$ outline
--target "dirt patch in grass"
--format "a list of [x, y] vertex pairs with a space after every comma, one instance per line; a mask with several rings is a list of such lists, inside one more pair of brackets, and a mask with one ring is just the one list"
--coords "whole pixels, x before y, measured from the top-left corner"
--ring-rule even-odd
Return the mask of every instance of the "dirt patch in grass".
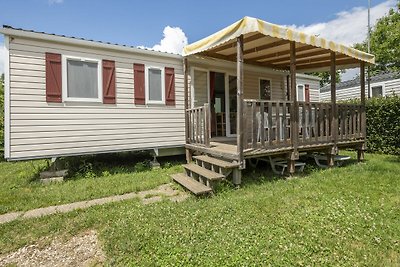
[[45, 243], [49, 240], [41, 240], [41, 242], [23, 247], [14, 252], [0, 257], [0, 266], [10, 265], [25, 266], [49, 266], [53, 267], [62, 266], [92, 266], [101, 265], [105, 259], [104, 253], [100, 245], [95, 231], [89, 231], [73, 237], [70, 240], [66, 241], [60, 238], [51, 241], [50, 245], [44, 247], [40, 243]]

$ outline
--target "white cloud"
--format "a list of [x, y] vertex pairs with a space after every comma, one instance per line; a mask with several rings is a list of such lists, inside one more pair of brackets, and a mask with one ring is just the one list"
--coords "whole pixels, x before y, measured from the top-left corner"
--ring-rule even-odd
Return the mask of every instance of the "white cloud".
[[5, 44], [0, 44], [0, 74], [4, 73], [5, 66], [4, 65], [5, 61], [5, 57], [6, 51], [4, 45]]
[[[368, 11], [367, 7], [356, 7], [348, 11], [344, 11], [337, 13], [335, 19], [325, 22], [317, 23], [309, 25], [304, 25], [298, 26], [294, 25], [290, 26], [298, 30], [311, 34], [315, 34], [328, 39], [347, 45], [351, 45], [362, 42], [366, 39], [367, 35]], [[387, 1], [372, 7], [370, 11], [371, 19], [371, 27], [373, 27], [378, 19], [387, 14], [390, 9], [396, 6], [396, 0], [387, 0]], [[343, 81], [354, 79], [359, 73], [359, 69], [348, 69], [341, 77]]]
[[48, 3], [51, 5], [55, 4], [59, 4], [63, 3], [64, 0], [48, 0]]
[[[151, 48], [150, 49], [158, 51], [178, 54], [182, 54], [184, 46], [188, 45], [188, 40], [185, 34], [182, 29], [178, 27], [174, 27], [166, 26], [163, 31], [163, 37], [160, 42], [160, 43], [155, 45]], [[139, 47], [143, 48], [145, 47], [141, 46]]]
[[[367, 14], [368, 10], [367, 7], [355, 7], [348, 11], [343, 11], [336, 14], [336, 18], [327, 22], [315, 23], [316, 24], [298, 26], [294, 25], [291, 26], [301, 31], [312, 34], [320, 35], [320, 36], [346, 45], [350, 45], [364, 41], [367, 35], [367, 28], [368, 18]], [[389, 9], [396, 6], [396, 0], [388, 0], [371, 8], [371, 26], [374, 26], [377, 20], [388, 13]]]

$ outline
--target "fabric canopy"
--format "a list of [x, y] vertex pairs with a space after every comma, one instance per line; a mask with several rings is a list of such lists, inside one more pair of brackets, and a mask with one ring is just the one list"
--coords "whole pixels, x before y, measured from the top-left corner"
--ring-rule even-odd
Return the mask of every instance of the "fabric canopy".
[[343, 68], [357, 66], [360, 62], [364, 62], [368, 64], [375, 64], [375, 56], [344, 45], [329, 41], [323, 38], [290, 29], [286, 27], [277, 25], [258, 19], [250, 17], [244, 17], [244, 18], [229, 26], [209, 36], [194, 43], [187, 45], [184, 49], [184, 56], [195, 55], [200, 55], [234, 61], [236, 60], [236, 38], [243, 35], [244, 39], [244, 59], [246, 63], [251, 64], [268, 66], [273, 68], [282, 69], [288, 69], [290, 65], [290, 54], [289, 44], [293, 40], [296, 44], [296, 67], [300, 70], [324, 68], [330, 66], [330, 55], [331, 51], [336, 52], [336, 65]]

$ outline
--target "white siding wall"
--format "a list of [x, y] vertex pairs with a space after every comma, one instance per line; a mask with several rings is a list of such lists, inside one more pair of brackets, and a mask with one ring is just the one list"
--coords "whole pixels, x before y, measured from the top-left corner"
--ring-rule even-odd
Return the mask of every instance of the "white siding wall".
[[[336, 94], [337, 98], [338, 101], [342, 100], [355, 99], [360, 99], [360, 86], [356, 86], [354, 87], [338, 89]], [[382, 82], [372, 83], [371, 84], [371, 88], [374, 86], [383, 85], [385, 89], [385, 95], [390, 95], [393, 93], [400, 95], [400, 79], [395, 79], [397, 80], [391, 80]], [[321, 92], [320, 95], [321, 101], [330, 101], [330, 91], [326, 91], [328, 92]], [[365, 92], [367, 98], [368, 92], [367, 83], [366, 85]]]
[[[244, 99], [259, 99], [259, 79], [267, 79], [271, 80], [272, 90], [272, 94], [271, 96], [272, 100], [286, 100], [286, 77], [287, 73], [269, 70], [263, 71], [262, 68], [252, 68], [250, 71], [245, 64], [244, 71]], [[204, 74], [204, 70], [209, 72], [210, 71], [225, 73], [228, 75], [236, 76], [236, 65], [233, 63], [226, 66], [215, 66], [215, 63], [205, 60], [200, 63], [192, 63], [191, 67], [203, 69], [201, 71], [195, 72], [195, 76], [193, 88], [195, 97], [194, 98], [195, 106], [201, 105], [208, 99], [207, 90], [206, 77], [200, 76], [199, 73]], [[299, 75], [297, 78], [297, 84], [310, 84], [310, 101], [319, 102], [319, 80], [314, 77], [308, 77], [305, 75]]]
[[391, 95], [393, 93], [397, 95], [400, 95], [400, 79], [395, 79], [397, 80], [393, 80], [387, 81], [385, 83], [385, 94], [387, 95]]
[[[18, 38], [14, 38], [10, 45], [10, 89], [11, 93], [10, 110], [11, 115], [10, 136], [10, 159], [41, 157], [48, 157], [62, 155], [104, 152], [180, 146], [184, 146], [184, 122], [183, 75], [182, 60], [178, 58], [156, 56], [104, 50]], [[47, 103], [45, 88], [45, 52], [59, 53], [74, 56], [88, 57], [93, 56], [116, 61], [116, 105], [97, 103]], [[155, 105], [147, 106], [134, 106], [133, 101], [134, 96], [133, 79], [133, 63], [154, 64], [175, 68], [176, 106]]]
[[309, 84], [310, 86], [310, 101], [313, 102], [318, 102], [320, 101], [319, 90], [320, 87], [319, 80], [314, 79], [313, 77], [309, 78], [302, 76], [301, 77], [297, 76], [296, 81], [297, 84]]

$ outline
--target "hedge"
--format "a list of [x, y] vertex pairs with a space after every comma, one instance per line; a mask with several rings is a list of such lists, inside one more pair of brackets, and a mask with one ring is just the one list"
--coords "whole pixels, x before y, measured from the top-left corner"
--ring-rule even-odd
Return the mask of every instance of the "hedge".
[[392, 95], [390, 96], [367, 99], [366, 106], [367, 128], [367, 148], [368, 152], [374, 152], [387, 154], [400, 155], [400, 96], [396, 95]]

